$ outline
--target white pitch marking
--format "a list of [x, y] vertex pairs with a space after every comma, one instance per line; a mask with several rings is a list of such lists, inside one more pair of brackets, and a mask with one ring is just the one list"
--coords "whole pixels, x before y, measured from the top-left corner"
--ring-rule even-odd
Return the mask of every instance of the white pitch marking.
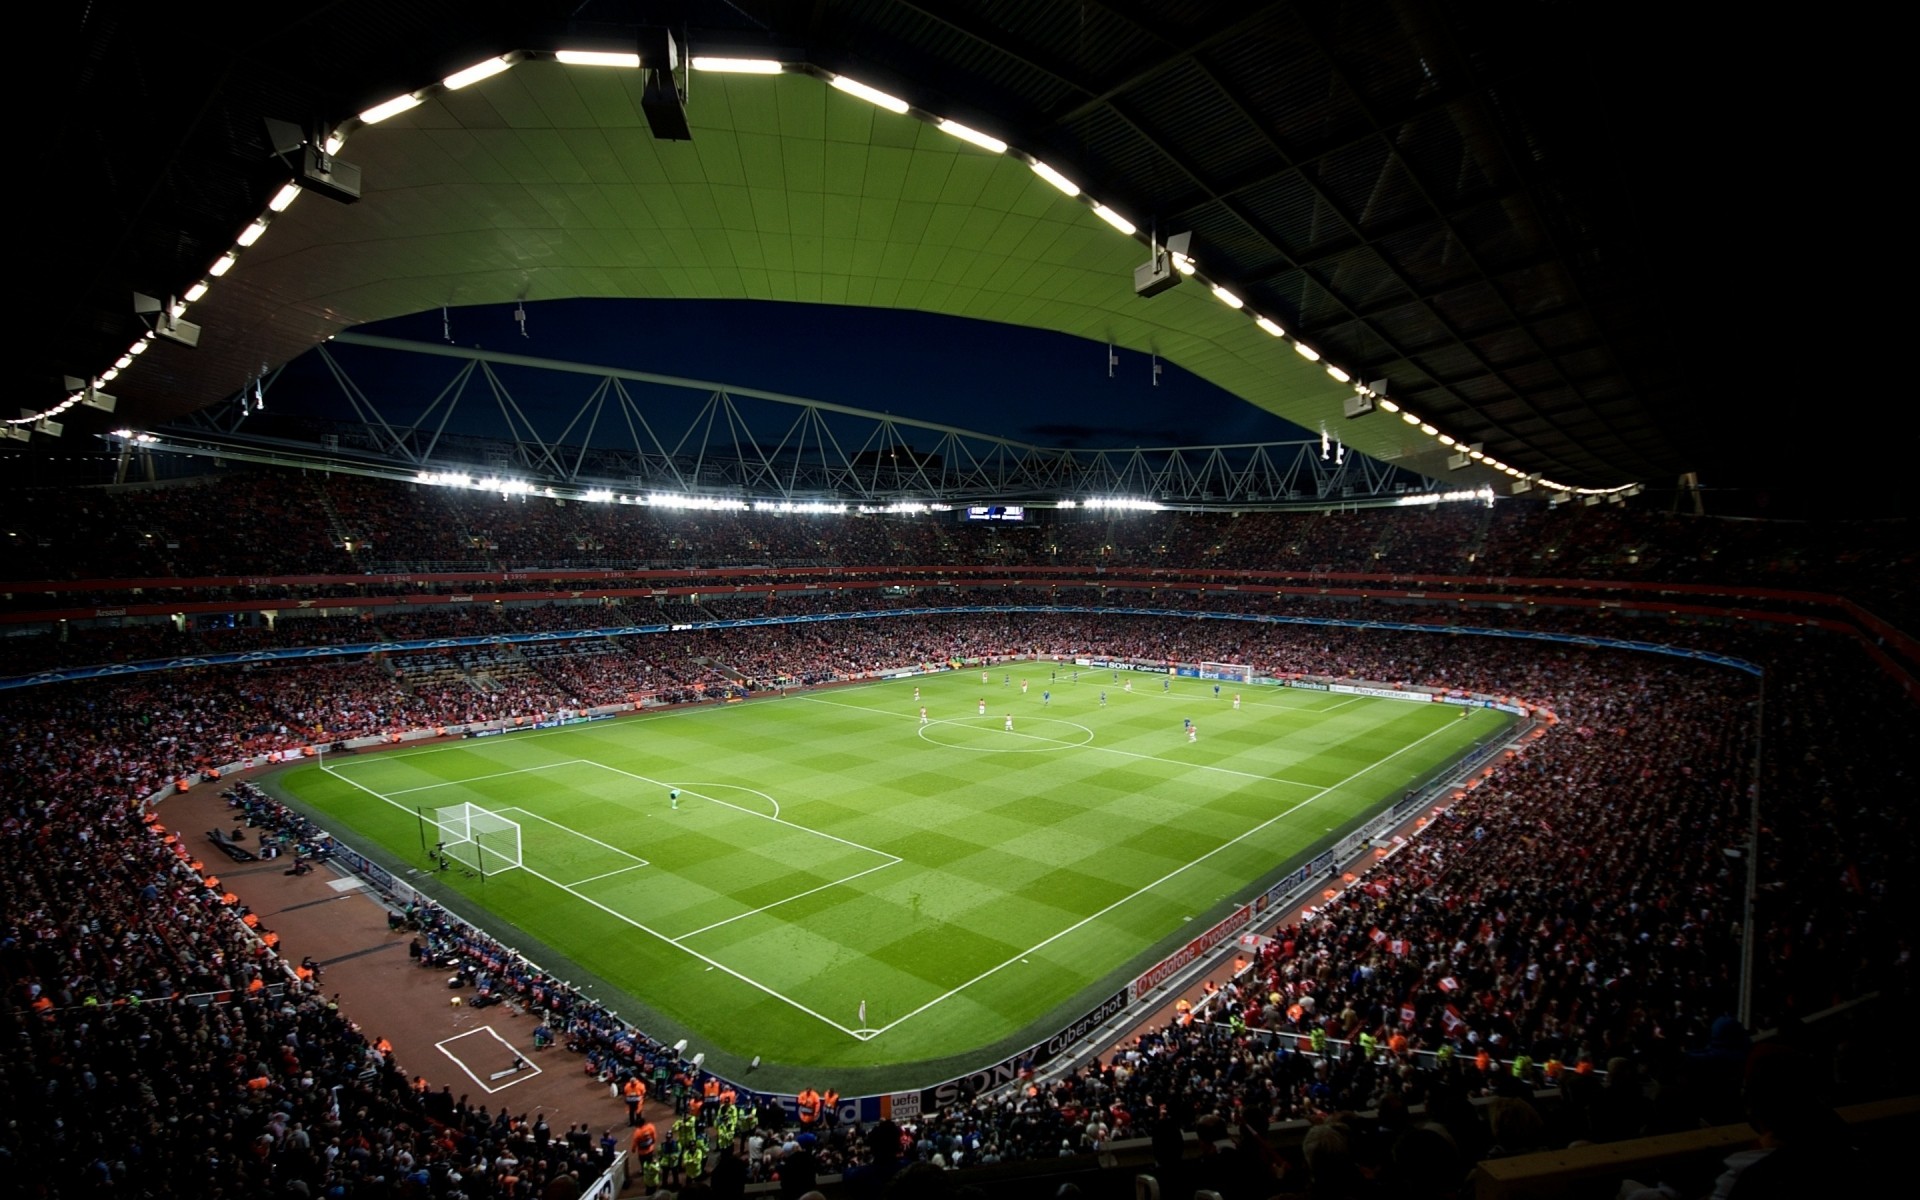
[[[1016, 730], [1015, 736], [1056, 743], [1066, 748], [1083, 748], [1090, 751], [1155, 762], [1188, 770], [1208, 771], [1269, 783], [1279, 783], [1297, 787], [1318, 788], [1324, 785], [1208, 764], [1196, 764], [1090, 743], [1063, 743], [1037, 735], [1023, 734]], [[841, 706], [887, 716], [909, 717], [910, 715], [859, 705], [838, 704]], [[819, 704], [837, 704], [837, 702], [810, 697], [799, 697]], [[932, 744], [951, 749], [970, 749], [967, 747], [953, 747], [926, 739]], [[937, 723], [958, 723], [959, 719], [949, 718]], [[1034, 720], [1054, 720], [1057, 718], [1028, 718]]]
[[895, 857], [893, 860], [793, 895], [749, 911], [741, 913], [679, 935], [671, 940], [677, 945], [684, 940], [742, 919], [762, 913], [771, 909], [828, 889], [841, 886], [861, 877], [898, 864], [901, 860]]
[[[478, 1085], [491, 1094], [543, 1073], [537, 1066], [523, 1056], [490, 1025], [485, 1025], [437, 1042], [435, 1045]], [[515, 1059], [526, 1063], [525, 1067], [512, 1073], [515, 1077], [507, 1083], [495, 1087], [475, 1074], [460, 1057], [448, 1048], [452, 1043], [483, 1033], [490, 1035]]]
[[777, 799], [764, 792], [741, 785], [725, 783], [698, 782], [680, 784], [682, 788], [708, 787], [729, 788], [759, 796], [768, 802], [772, 809], [772, 815], [777, 818], [780, 814], [780, 808]]
[[[822, 831], [805, 827], [779, 817], [766, 814], [701, 793], [683, 789], [683, 792], [756, 818], [777, 823], [810, 835], [825, 838], [864, 852], [878, 854], [898, 862], [899, 858], [886, 852]], [[666, 785], [661, 781], [657, 780], [589, 759], [581, 761], [657, 787]]]
[[564, 885], [569, 888], [573, 888], [642, 868], [647, 863], [637, 863], [625, 867], [606, 872]]
[[[1002, 731], [1002, 736], [995, 741], [1004, 741], [1004, 733], [1011, 732], [1016, 739], [1044, 743], [1038, 750], [1055, 749], [1074, 749], [1090, 745], [1094, 736], [1093, 731], [1084, 725], [1062, 719], [1029, 716], [1024, 719], [1031, 723], [1065, 724], [1086, 734], [1086, 738], [1078, 743], [1024, 731]], [[992, 719], [975, 716], [970, 718], [946, 718], [920, 726], [918, 734], [920, 738], [943, 748], [974, 752], [997, 753], [1033, 752], [1026, 750], [1005, 750], [993, 745], [971, 746], [941, 742], [929, 736], [927, 731], [940, 725], [954, 725], [964, 727], [990, 727]], [[979, 724], [984, 720], [988, 725]]]
[[1024, 950], [879, 1028], [876, 1034], [883, 1033], [944, 1001], [1103, 916], [1131, 900], [1165, 883], [1204, 861], [1298, 811], [1444, 731], [1448, 726], [1442, 726], [1386, 757], [1364, 767], [1338, 783], [1327, 787], [1170, 872]]
[[[878, 1029], [852, 1029], [831, 1018], [752, 978], [694, 950], [626, 915], [577, 892], [572, 888], [524, 866], [522, 870], [587, 904], [646, 934], [671, 945], [708, 965], [708, 970], [718, 969], [748, 986], [814, 1018], [829, 1027], [863, 1041], [870, 1039], [941, 1003], [976, 983], [993, 975], [1024, 956], [1047, 946], [1110, 912], [1130, 900], [1147, 892], [1211, 857], [1325, 796], [1343, 787], [1377, 767], [1420, 745], [1446, 728], [1442, 726], [1390, 755], [1364, 767], [1336, 784], [1323, 788], [1287, 810], [1274, 816], [1126, 896], [1044, 939], [1028, 949], [964, 982]], [[899, 861], [897, 857], [821, 831], [810, 830], [779, 818], [769, 817], [711, 797], [703, 797], [715, 803], [817, 835], [837, 841], [854, 848], [884, 855]], [[1225, 768], [1176, 763], [1153, 756], [1101, 747], [1094, 748], [1130, 757], [1170, 763], [1192, 769], [1210, 770], [1269, 781], [1290, 783], [1299, 786], [1313, 786], [1290, 780], [1275, 780], [1271, 777], [1254, 775]], [[340, 774], [324, 764], [320, 764], [323, 771], [404, 811], [414, 811], [405, 805]], [[650, 783], [659, 782], [589, 759], [569, 760], [592, 765]], [[905, 715], [859, 705], [838, 705], [886, 715]], [[432, 753], [460, 747], [446, 745], [417, 753]], [[808, 696], [797, 697], [826, 705], [836, 703]], [[551, 732], [573, 732], [568, 730], [554, 730], [526, 735], [537, 736]], [[663, 713], [640, 719], [650, 720], [670, 715]], [[572, 832], [569, 827], [548, 820], [557, 827]], [[710, 711], [725, 711], [717, 707]], [[695, 712], [710, 710], [691, 710]]]
[[396, 790], [386, 794], [395, 796], [453, 786], [459, 786], [483, 780], [552, 769], [584, 761], [576, 758], [559, 762], [528, 767], [462, 779], [444, 781], [432, 784], [415, 786]]
[[[534, 812], [517, 806], [511, 806], [496, 811], [503, 815], [509, 812], [518, 812], [524, 816], [552, 826], [607, 850], [632, 860], [637, 867], [651, 865], [648, 860], [586, 834]], [[592, 765], [590, 760], [574, 760]]]
[[[750, 987], [778, 1000], [834, 1029], [851, 1036], [856, 1036], [855, 1031], [760, 982], [708, 956], [678, 944], [673, 939], [620, 911], [580, 893], [572, 888], [523, 864], [519, 869], [617, 920], [678, 949], [715, 969], [720, 970]], [[353, 780], [336, 774], [337, 778], [405, 812], [413, 812], [411, 808]], [[322, 767], [331, 774], [331, 769]]]
[[[732, 707], [722, 704], [684, 709], [674, 707], [666, 711], [646, 713], [638, 712], [618, 714], [614, 721], [623, 727], [675, 717], [692, 717], [707, 713], [727, 711]], [[369, 757], [367, 761], [399, 760], [457, 750], [479, 753], [474, 747], [463, 742], [450, 742], [417, 750], [383, 752]], [[513, 740], [517, 743], [549, 736], [583, 733], [580, 727], [565, 727], [541, 730], [507, 730], [518, 735]]]

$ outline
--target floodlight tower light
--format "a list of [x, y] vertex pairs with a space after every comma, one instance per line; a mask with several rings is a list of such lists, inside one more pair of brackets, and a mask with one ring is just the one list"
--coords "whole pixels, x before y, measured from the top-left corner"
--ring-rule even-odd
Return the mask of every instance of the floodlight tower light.
[[1157, 295], [1177, 285], [1180, 281], [1182, 273], [1177, 267], [1177, 262], [1188, 257], [1192, 238], [1191, 230], [1170, 235], [1163, 244], [1155, 235], [1151, 240], [1151, 256], [1149, 262], [1134, 268], [1134, 286], [1137, 295], [1144, 298]]
[[[354, 203], [360, 199], [362, 182], [360, 167], [339, 160], [329, 151], [326, 133], [318, 131], [309, 134], [294, 123], [273, 118], [265, 118], [268, 140], [274, 155], [294, 167], [294, 184], [342, 203]], [[277, 211], [284, 209], [292, 200], [276, 195]]]
[[133, 310], [137, 315], [154, 317], [150, 328], [159, 336], [189, 347], [197, 346], [202, 330], [200, 325], [181, 319], [186, 306], [170, 295], [165, 302], [136, 291], [133, 295]]

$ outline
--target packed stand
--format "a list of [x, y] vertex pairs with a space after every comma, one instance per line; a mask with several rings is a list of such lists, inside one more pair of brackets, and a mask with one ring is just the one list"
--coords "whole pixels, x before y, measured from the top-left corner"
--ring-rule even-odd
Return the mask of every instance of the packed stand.
[[[1244, 661], [1271, 673], [1336, 675], [1515, 693], [1552, 704], [1562, 722], [1312, 922], [1283, 930], [1229, 994], [1226, 1027], [1177, 1023], [1102, 1064], [1026, 1096], [979, 1098], [920, 1122], [889, 1161], [952, 1165], [1056, 1157], [1143, 1130], [1376, 1106], [1384, 1115], [1423, 1101], [1448, 1124], [1470, 1093], [1511, 1091], [1515, 1055], [1579, 1093], [1584, 1063], [1654, 1077], [1684, 1069], [1683, 1050], [1709, 1048], [1712, 1017], [1727, 1005], [1739, 873], [1723, 850], [1740, 842], [1754, 699], [1742, 675], [1610, 652], [1438, 639], [1348, 628], [1291, 628], [1115, 614], [1066, 614], [1037, 625], [1009, 613], [982, 614], [695, 632], [670, 637], [680, 672], [719, 662], [755, 681], [821, 679], [945, 658], [1029, 652]], [[317, 728], [432, 722], [447, 710], [365, 663], [278, 671], [201, 670], [32, 689], [0, 698], [9, 733], [0, 770], [7, 877], [4, 960], [15, 1023], [7, 1088], [49, 1099], [8, 1136], [56, 1159], [73, 1195], [107, 1189], [133, 1163], [165, 1180], [208, 1165], [236, 1191], [346, 1178], [375, 1196], [438, 1164], [470, 1181], [497, 1178], [500, 1119], [436, 1101], [463, 1137], [450, 1149], [419, 1140], [421, 1100], [318, 996], [294, 984], [283, 1001], [255, 999], [201, 1013], [156, 1001], [181, 990], [247, 989], [277, 968], [257, 929], [146, 829], [130, 802], [195, 769], [305, 743]], [[1896, 703], [1857, 736], [1848, 727], [1873, 668], [1846, 649], [1787, 645], [1778, 656], [1807, 690], [1769, 698], [1771, 763], [1819, 804], [1772, 810], [1768, 863], [1785, 885], [1764, 918], [1784, 987], [1773, 1003], [1800, 1013], [1866, 983], [1904, 987], [1902, 816], [1835, 822], [1836, 804], [1893, 807], [1912, 759], [1883, 749], [1912, 743], [1914, 714]], [[649, 1044], [503, 958], [489, 980], [538, 1002], [597, 1073], [648, 1059]], [[1547, 1130], [1516, 1116], [1481, 1133], [1460, 1129], [1452, 1154], [1461, 1157], [1657, 1125], [1620, 1116], [1589, 1097], [1572, 1107], [1585, 1124]], [[810, 1153], [821, 1163], [861, 1169], [890, 1148], [849, 1131]], [[747, 1174], [778, 1172], [791, 1157], [745, 1135], [735, 1149]], [[106, 1124], [76, 1119], [103, 1097], [138, 1109]], [[153, 1125], [165, 1113], [193, 1114], [187, 1135]], [[1373, 1046], [1370, 1052], [1314, 1052], [1337, 1037]], [[221, 1144], [257, 1147], [244, 1154], [205, 1154]], [[1446, 1045], [1450, 1063], [1412, 1057]], [[487, 963], [486, 944], [454, 947]]]
[[1613, 505], [1552, 507], [1528, 500], [1326, 511], [1068, 513], [1034, 510], [1028, 523], [964, 522], [949, 514], [914, 516], [719, 513], [514, 497], [344, 476], [252, 472], [169, 484], [25, 491], [11, 511], [0, 574], [19, 580], [381, 573], [401, 569], [505, 569], [671, 566], [976, 564], [1126, 566], [1470, 576], [1577, 577], [1869, 590], [1910, 611], [1917, 553], [1909, 522], [1894, 520], [1821, 525], [1700, 518]]

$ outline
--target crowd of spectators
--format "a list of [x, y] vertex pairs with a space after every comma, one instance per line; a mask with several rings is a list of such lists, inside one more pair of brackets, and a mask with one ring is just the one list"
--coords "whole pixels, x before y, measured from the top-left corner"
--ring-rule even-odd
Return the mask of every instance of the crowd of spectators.
[[[1604, 677], [1606, 688], [1564, 687], [1540, 696], [1573, 728], [1532, 743], [1432, 823], [1419, 838], [1307, 922], [1278, 929], [1243, 983], [1242, 1019], [1249, 1025], [1341, 1039], [1405, 1037], [1416, 1048], [1464, 1042], [1504, 1058], [1523, 1053], [1537, 1063], [1591, 1064], [1651, 1050], [1657, 1039], [1704, 1041], [1707, 1021], [1737, 1007], [1736, 978], [1724, 968], [1736, 959], [1744, 867], [1724, 852], [1743, 840], [1750, 778], [1754, 689], [1750, 678], [1717, 668], [1624, 662], [1593, 669], [1591, 652], [1537, 653], [1548, 676], [1566, 682]], [[1338, 1108], [1375, 1108], [1384, 1078], [1328, 1080]]]
[[1911, 585], [1916, 553], [1907, 521], [1857, 521], [1838, 526], [1699, 518], [1612, 505], [1551, 507], [1528, 500], [1314, 512], [1070, 512], [1035, 509], [1026, 523], [965, 523], [954, 514], [835, 516], [694, 511], [498, 495], [352, 477], [278, 473], [239, 473], [214, 479], [121, 488], [50, 489], [24, 492], [10, 509], [0, 575], [17, 580], [384, 573], [395, 569], [520, 569], [607, 566], [743, 565], [1082, 564], [1470, 576], [1508, 575], [1744, 583], [1829, 590], [1885, 584], [1889, 570]]
[[[797, 591], [710, 592], [697, 595], [697, 603], [540, 601], [348, 611], [346, 615], [282, 616], [274, 626], [243, 623], [241, 613], [218, 622], [203, 619], [180, 629], [166, 618], [120, 619], [68, 626], [63, 641], [55, 631], [20, 627], [22, 636], [0, 638], [0, 677], [46, 670], [236, 652], [452, 638], [485, 638], [810, 615], [966, 606], [1064, 606], [1135, 610], [1162, 609], [1508, 629], [1536, 629], [1723, 648], [1751, 618], [1718, 617], [1709, 612], [1670, 612], [1662, 605], [1518, 603], [1497, 595], [1482, 601], [1302, 593], [1278, 594], [1165, 579], [1157, 581], [1116, 580], [1021, 586], [994, 581], [927, 584], [912, 581], [882, 586], [824, 586]], [[1820, 618], [1817, 608], [1776, 601], [1767, 606], [1774, 624], [1793, 625]]]
[[[1268, 673], [1355, 677], [1518, 694], [1552, 707], [1561, 722], [1309, 920], [1282, 928], [1214, 1006], [1223, 1022], [1170, 1023], [1120, 1054], [1021, 1095], [978, 1097], [892, 1133], [835, 1129], [809, 1154], [828, 1167], [954, 1166], [1085, 1153], [1122, 1136], [1184, 1127], [1244, 1131], [1234, 1157], [1201, 1170], [1230, 1200], [1281, 1160], [1257, 1151], [1265, 1119], [1369, 1109], [1379, 1118], [1347, 1118], [1311, 1173], [1316, 1184], [1401, 1163], [1417, 1102], [1448, 1137], [1398, 1168], [1449, 1174], [1484, 1154], [1674, 1127], [1726, 1103], [1687, 1075], [1735, 999], [1744, 844], [1757, 727], [1763, 724], [1759, 1020], [1789, 1019], [1874, 988], [1909, 990], [1912, 817], [1904, 808], [1920, 723], [1869, 660], [1825, 634], [1687, 625], [1652, 640], [1687, 639], [1769, 665], [1765, 705], [1749, 677], [1721, 668], [1605, 650], [1352, 629], [1207, 622], [1113, 611], [1030, 618], [996, 612], [671, 633], [448, 661], [460, 677], [409, 686], [388, 659], [188, 670], [18, 690], [0, 695], [0, 849], [9, 886], [0, 893], [0, 954], [12, 1023], [3, 1085], [24, 1117], [3, 1134], [11, 1161], [45, 1160], [57, 1195], [188, 1189], [196, 1194], [521, 1195], [597, 1166], [603, 1149], [416, 1090], [313, 986], [290, 977], [250, 915], [148, 825], [135, 801], [193, 770], [331, 739], [655, 697], [688, 700], [980, 655], [1085, 653], [1246, 662]], [[433, 951], [473, 956], [553, 1021], [592, 1069], [661, 1066], [662, 1048], [508, 958], [485, 936], [433, 923]], [[1437, 551], [1461, 518], [1428, 510], [1407, 544], [1384, 520], [1299, 522], [1293, 556], [1357, 554], [1350, 533], [1393, 564], [1462, 547], [1499, 565], [1499, 515]], [[601, 606], [488, 607], [372, 618], [387, 637], [595, 627]], [[702, 598], [699, 609], [720, 618], [943, 604], [930, 590]], [[1618, 555], [1634, 514], [1605, 510], [1529, 514], [1527, 536], [1591, 565]], [[1207, 541], [1185, 517], [1161, 514], [1163, 541], [1128, 541], [1132, 561], [1193, 549], [1225, 564], [1277, 551], [1255, 527]], [[1343, 603], [1112, 591], [1110, 607], [1346, 611]], [[1685, 544], [1691, 562], [1741, 555], [1739, 572], [1790, 578], [1810, 559], [1767, 559], [1781, 544], [1744, 530], [1724, 544]], [[1463, 1102], [1480, 1093], [1525, 1106], [1512, 1080], [1558, 1083], [1568, 1100], [1546, 1122], [1509, 1105], [1480, 1125]], [[136, 658], [180, 630], [135, 626], [70, 632], [110, 661]], [[491, 540], [539, 545], [581, 511], [544, 506], [524, 522], [484, 526]], [[1602, 629], [1620, 618], [1487, 609], [1446, 620]], [[1039, 526], [978, 536], [963, 526], [941, 537], [1039, 562]], [[734, 1147], [749, 1176], [778, 1173], [789, 1142], [765, 1135]], [[816, 521], [779, 540], [749, 528], [769, 557], [829, 549]], [[929, 553], [904, 526], [874, 521], [889, 554]], [[705, 518], [685, 547], [738, 535], [749, 522]], [[186, 992], [233, 990], [239, 998], [204, 1009], [170, 999]], [[231, 482], [194, 492], [189, 512], [232, 501]], [[994, 604], [1049, 604], [1050, 588], [1013, 588]], [[1101, 534], [1080, 530], [1073, 551], [1092, 554]], [[150, 527], [174, 510], [144, 499]], [[363, 620], [302, 619], [343, 632]], [[391, 505], [398, 528], [426, 514]]]

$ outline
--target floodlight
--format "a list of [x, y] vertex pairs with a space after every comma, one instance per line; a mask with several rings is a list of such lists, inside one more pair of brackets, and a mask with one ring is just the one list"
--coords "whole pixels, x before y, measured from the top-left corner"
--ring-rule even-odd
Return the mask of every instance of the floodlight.
[[1007, 152], [1008, 144], [1002, 140], [955, 121], [941, 117], [936, 123], [938, 128], [954, 137], [998, 154]]
[[836, 89], [865, 100], [879, 107], [898, 114], [905, 114], [909, 108], [908, 103], [904, 100], [846, 76], [835, 75], [829, 83]]
[[422, 103], [421, 99], [412, 93], [394, 97], [359, 113], [359, 120], [368, 125], [376, 124], [418, 106]]
[[555, 59], [564, 64], [574, 66], [604, 66], [631, 69], [637, 69], [642, 65], [639, 53], [587, 50], [577, 50], [561, 49], [556, 52]]
[[1080, 192], [1078, 185], [1045, 162], [1035, 159], [1029, 163], [1030, 169], [1037, 175], [1051, 184], [1068, 197], [1078, 196]]
[[729, 73], [778, 74], [784, 70], [783, 64], [777, 60], [707, 56], [693, 56], [689, 62], [694, 70]]
[[498, 56], [481, 62], [447, 76], [443, 81], [443, 85], [449, 90], [458, 90], [508, 70], [514, 64], [504, 56]]
[[1104, 204], [1096, 204], [1093, 209], [1097, 216], [1124, 234], [1131, 236], [1136, 232], [1136, 226], [1130, 221]]

